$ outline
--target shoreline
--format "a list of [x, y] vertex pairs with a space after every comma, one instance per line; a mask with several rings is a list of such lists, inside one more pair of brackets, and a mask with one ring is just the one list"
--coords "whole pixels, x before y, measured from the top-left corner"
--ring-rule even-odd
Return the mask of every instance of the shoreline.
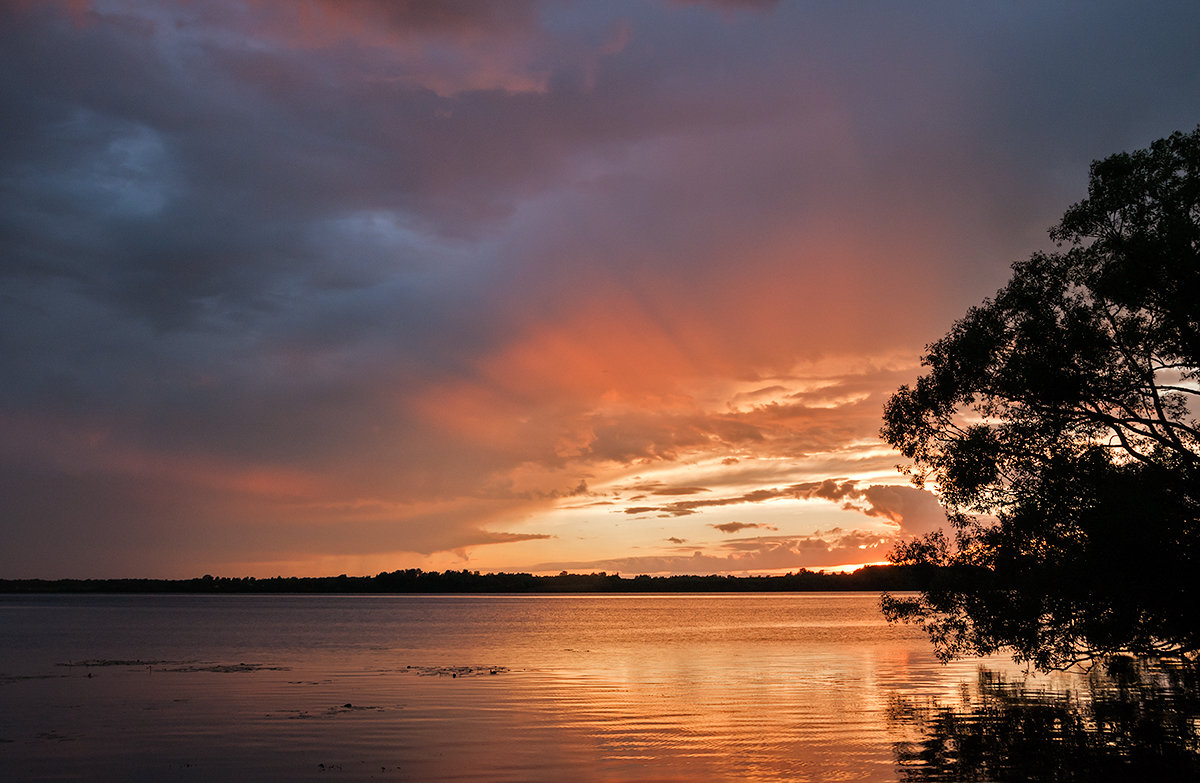
[[191, 579], [0, 579], [0, 594], [132, 594], [147, 593], [170, 594], [487, 594], [758, 593], [911, 591], [921, 589], [923, 574], [908, 566], [868, 566], [850, 573], [831, 573], [802, 570], [784, 575], [760, 576], [679, 575], [626, 577], [605, 573], [538, 576], [526, 573], [485, 573], [465, 571], [426, 572], [416, 569], [386, 572], [373, 576], [285, 577], [216, 577], [209, 575]]

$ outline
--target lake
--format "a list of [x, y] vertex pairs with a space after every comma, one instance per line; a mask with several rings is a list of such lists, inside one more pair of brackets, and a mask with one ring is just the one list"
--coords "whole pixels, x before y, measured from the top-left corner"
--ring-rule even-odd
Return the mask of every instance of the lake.
[[[0, 596], [0, 778], [7, 780], [711, 781], [893, 781], [922, 778], [921, 732], [931, 727], [930, 705], [957, 702], [980, 681], [980, 660], [938, 664], [921, 630], [887, 624], [879, 614], [877, 593], [794, 594], [430, 596]], [[1080, 685], [1080, 674], [1026, 679], [1014, 664], [991, 658], [986, 669], [1026, 688], [1061, 690]]]

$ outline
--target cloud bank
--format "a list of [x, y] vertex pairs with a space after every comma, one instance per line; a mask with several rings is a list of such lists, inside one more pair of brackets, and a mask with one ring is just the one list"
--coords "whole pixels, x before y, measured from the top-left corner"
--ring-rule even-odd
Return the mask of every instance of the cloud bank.
[[[1071, 6], [964, 8], [954, 2], [864, 9], [763, 2], [424, 2], [48, 0], [0, 7], [0, 391], [0, 577], [367, 573], [401, 567], [529, 568], [546, 562], [635, 562], [690, 571], [882, 558], [871, 540], [919, 532], [939, 521], [933, 497], [902, 485], [877, 437], [882, 401], [915, 374], [921, 347], [1006, 278], [1008, 263], [1045, 244], [1044, 228], [1081, 195], [1089, 161], [1195, 125], [1200, 88], [1192, 37], [1200, 12], [1185, 4], [1146, 10], [1118, 3]], [[779, 534], [737, 548], [733, 523]], [[862, 540], [814, 535], [834, 527], [861, 532]]]

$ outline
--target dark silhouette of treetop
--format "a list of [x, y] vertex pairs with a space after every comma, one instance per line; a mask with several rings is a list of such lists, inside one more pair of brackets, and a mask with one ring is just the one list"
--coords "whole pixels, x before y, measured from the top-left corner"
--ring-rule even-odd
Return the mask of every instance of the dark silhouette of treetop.
[[1194, 656], [1200, 649], [1200, 613], [1195, 606], [1200, 580], [1200, 436], [1200, 128], [1156, 141], [1147, 149], [1092, 163], [1087, 199], [1069, 208], [1050, 234], [1060, 249], [1015, 263], [1009, 284], [957, 321], [946, 336], [927, 347], [925, 375], [898, 390], [885, 407], [883, 437], [910, 459], [915, 483], [934, 482], [953, 523], [953, 539], [939, 532], [898, 547], [892, 559], [900, 564], [941, 567], [918, 599], [884, 598], [889, 619], [923, 622], [943, 658], [1007, 650], [1041, 668], [1057, 668], [1079, 660], [1118, 653]]

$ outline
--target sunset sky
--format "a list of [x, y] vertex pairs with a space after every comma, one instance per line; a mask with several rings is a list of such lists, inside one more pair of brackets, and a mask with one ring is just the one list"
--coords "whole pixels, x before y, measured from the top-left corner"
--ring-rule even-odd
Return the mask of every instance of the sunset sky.
[[918, 373], [922, 348], [1006, 280], [1010, 263], [1050, 244], [1045, 230], [1085, 192], [1089, 162], [1200, 124], [1200, 3], [1071, 2], [505, 2], [345, 0], [6, 1], [0, 15], [0, 578], [369, 574], [402, 568], [643, 573], [764, 573], [882, 561], [895, 541], [943, 522], [934, 494], [909, 486], [878, 434], [883, 401]]

